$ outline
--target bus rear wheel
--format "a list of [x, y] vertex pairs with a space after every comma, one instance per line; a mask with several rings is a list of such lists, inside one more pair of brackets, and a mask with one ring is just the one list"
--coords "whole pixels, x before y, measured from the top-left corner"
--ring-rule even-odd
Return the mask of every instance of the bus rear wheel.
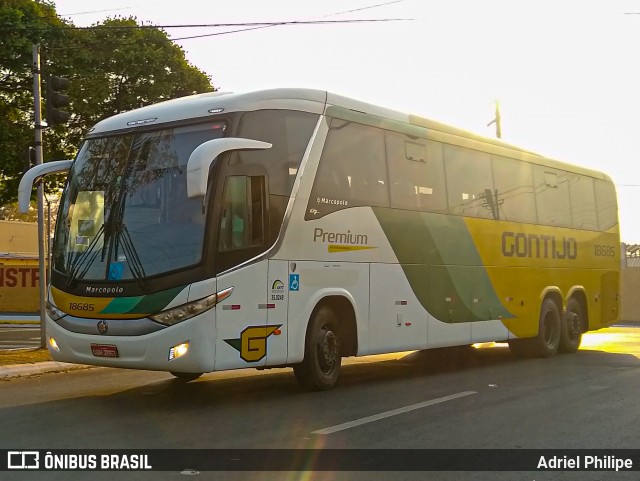
[[552, 357], [558, 350], [561, 336], [562, 324], [560, 313], [557, 304], [551, 298], [546, 298], [543, 302], [541, 307], [539, 323], [539, 331], [537, 336], [532, 339], [532, 354], [536, 357]]
[[584, 326], [582, 308], [580, 304], [576, 299], [573, 298], [568, 301], [565, 313], [562, 319], [562, 327], [559, 347], [559, 351], [565, 353], [573, 353], [577, 351], [581, 343]]
[[200, 377], [203, 373], [199, 373], [177, 372], [170, 372], [176, 379], [177, 380], [183, 382], [189, 382], [194, 380]]
[[538, 334], [535, 338], [513, 339], [508, 341], [511, 352], [517, 357], [523, 358], [542, 357], [550, 357], [558, 351], [560, 345], [562, 326], [562, 322], [559, 310], [556, 303], [552, 299], [548, 298], [542, 302], [540, 314]]
[[315, 313], [309, 325], [306, 337], [304, 358], [302, 362], [293, 366], [294, 375], [299, 383], [305, 388], [311, 390], [324, 390], [332, 388], [337, 381], [341, 362], [340, 342], [337, 330], [337, 319], [332, 309], [327, 306], [322, 306]]

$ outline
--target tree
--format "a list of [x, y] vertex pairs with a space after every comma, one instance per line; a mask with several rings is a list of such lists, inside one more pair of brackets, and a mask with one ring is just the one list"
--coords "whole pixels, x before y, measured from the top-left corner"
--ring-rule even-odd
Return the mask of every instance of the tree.
[[3, 33], [3, 39], [0, 43], [0, 204], [16, 197], [19, 174], [25, 169], [23, 157], [25, 150], [34, 142], [33, 118], [32, 45], [45, 42], [56, 35], [56, 30], [52, 30], [65, 24], [55, 15], [54, 7], [48, 3], [37, 3], [27, 0], [0, 0], [0, 29]]
[[70, 98], [72, 102], [71, 109], [73, 116], [65, 138], [67, 153], [77, 145], [88, 128], [97, 122], [115, 114], [161, 101], [192, 94], [214, 90], [209, 76], [187, 62], [183, 49], [169, 40], [164, 30], [140, 26], [135, 18], [108, 19], [90, 29], [66, 30], [63, 40], [48, 46], [46, 60], [51, 66], [52, 73], [71, 78]]
[[186, 95], [214, 90], [210, 77], [187, 61], [183, 50], [169, 39], [163, 30], [147, 25], [143, 26], [134, 18], [108, 19], [87, 29], [79, 29], [57, 17], [54, 6], [50, 2], [36, 3], [31, 0], [0, 0], [0, 29], [3, 33], [3, 40], [0, 44], [0, 205], [15, 200], [20, 175], [24, 169], [23, 152], [33, 141], [32, 44], [40, 43], [43, 75], [63, 76], [71, 79], [69, 112], [73, 113], [70, 122], [44, 131], [44, 161], [73, 157], [82, 138], [93, 124], [114, 114], [153, 103]]

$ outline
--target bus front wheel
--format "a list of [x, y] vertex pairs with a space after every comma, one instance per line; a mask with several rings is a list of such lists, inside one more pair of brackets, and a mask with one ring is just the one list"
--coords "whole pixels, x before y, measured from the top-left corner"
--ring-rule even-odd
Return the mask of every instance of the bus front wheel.
[[337, 381], [341, 362], [340, 342], [337, 330], [337, 319], [332, 309], [328, 306], [322, 306], [315, 313], [309, 325], [305, 341], [305, 349], [304, 358], [302, 362], [293, 366], [294, 375], [299, 383], [305, 388], [311, 390], [324, 390], [332, 388]]
[[189, 382], [194, 380], [200, 377], [203, 373], [199, 373], [177, 372], [170, 372], [176, 379], [177, 380], [183, 382]]

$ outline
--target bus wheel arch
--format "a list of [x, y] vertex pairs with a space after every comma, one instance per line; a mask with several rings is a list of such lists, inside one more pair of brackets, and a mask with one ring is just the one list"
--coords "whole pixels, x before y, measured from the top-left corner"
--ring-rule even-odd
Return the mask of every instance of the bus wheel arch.
[[351, 301], [347, 297], [334, 295], [323, 298], [316, 308], [323, 305], [327, 305], [332, 309], [336, 316], [338, 321], [338, 333], [341, 340], [341, 355], [345, 357], [357, 355], [358, 346], [357, 329], [355, 310]]
[[581, 290], [573, 293], [567, 302], [565, 310], [562, 317], [562, 325], [559, 352], [568, 353], [573, 353], [578, 350], [582, 339], [582, 334], [588, 330], [588, 313], [585, 293]]
[[330, 296], [324, 298], [315, 306], [306, 329], [303, 361], [293, 366], [295, 377], [302, 386], [311, 390], [326, 390], [334, 386], [337, 381], [342, 357], [357, 354], [357, 333], [355, 317], [355, 312], [351, 303], [347, 298], [340, 296]]
[[544, 294], [541, 302], [538, 323], [538, 332], [535, 337], [522, 339], [514, 339], [509, 341], [509, 346], [512, 353], [518, 357], [551, 357], [558, 351], [560, 343], [562, 328], [562, 318], [561, 314], [562, 298], [559, 292], [552, 290]]

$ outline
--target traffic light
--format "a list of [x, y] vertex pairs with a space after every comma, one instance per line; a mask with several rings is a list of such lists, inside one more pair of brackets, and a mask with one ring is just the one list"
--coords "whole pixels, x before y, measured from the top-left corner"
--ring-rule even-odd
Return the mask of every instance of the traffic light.
[[46, 121], [49, 126], [66, 123], [71, 115], [69, 112], [59, 109], [68, 105], [69, 105], [69, 96], [60, 93], [60, 91], [65, 91], [68, 89], [70, 84], [69, 79], [55, 76], [49, 76], [46, 82], [47, 91], [46, 100]]
[[36, 165], [36, 149], [32, 146], [27, 146], [24, 151], [22, 160], [23, 162], [23, 172], [25, 172], [35, 165]]

